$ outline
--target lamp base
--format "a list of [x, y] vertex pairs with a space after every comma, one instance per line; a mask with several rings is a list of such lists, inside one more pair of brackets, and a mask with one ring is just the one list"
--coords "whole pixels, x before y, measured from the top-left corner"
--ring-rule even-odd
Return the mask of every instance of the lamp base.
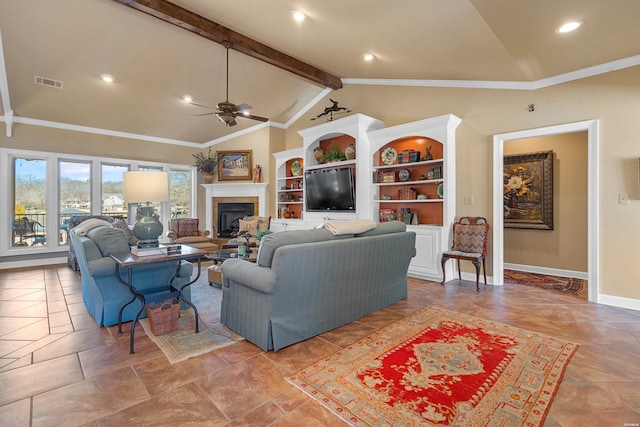
[[154, 211], [152, 206], [145, 206], [138, 209], [137, 221], [135, 223], [132, 230], [134, 234], [139, 240], [138, 247], [141, 244], [148, 245], [153, 244], [156, 246], [146, 246], [149, 247], [156, 247], [159, 245], [158, 241], [158, 237], [162, 234], [163, 226], [158, 220], [157, 216], [154, 215]]

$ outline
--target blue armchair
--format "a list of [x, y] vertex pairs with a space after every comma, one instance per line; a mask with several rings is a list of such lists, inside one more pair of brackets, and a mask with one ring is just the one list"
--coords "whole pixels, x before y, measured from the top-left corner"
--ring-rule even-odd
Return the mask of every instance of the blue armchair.
[[[75, 251], [82, 278], [82, 290], [83, 300], [90, 314], [100, 326], [110, 326], [118, 323], [118, 316], [120, 309], [132, 299], [132, 295], [127, 287], [118, 281], [115, 273], [116, 263], [109, 255], [113, 253], [130, 250], [128, 239], [124, 231], [118, 228], [107, 226], [100, 226], [87, 231], [85, 235], [80, 235], [71, 230], [69, 234]], [[177, 268], [178, 273], [175, 279], [175, 285], [180, 286], [189, 282], [193, 271], [193, 265], [186, 261], [181, 261], [179, 267], [176, 261], [169, 261], [163, 264], [145, 264], [134, 267], [133, 276], [133, 282], [136, 289], [142, 290], [154, 288], [161, 284], [169, 283]], [[132, 321], [141, 307], [141, 303], [137, 299], [124, 309], [122, 322]], [[188, 286], [183, 292], [185, 298], [190, 299], [190, 290]], [[123, 268], [121, 274], [126, 278], [126, 273]], [[147, 316], [144, 310], [141, 317]]]

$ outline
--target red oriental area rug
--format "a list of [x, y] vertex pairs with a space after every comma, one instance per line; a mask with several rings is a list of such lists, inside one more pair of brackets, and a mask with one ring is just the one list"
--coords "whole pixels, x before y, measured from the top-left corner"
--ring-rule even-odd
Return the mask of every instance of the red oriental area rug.
[[353, 426], [515, 426], [541, 426], [570, 359], [578, 348], [577, 344], [537, 333], [442, 309], [427, 307], [314, 364], [286, 379]]

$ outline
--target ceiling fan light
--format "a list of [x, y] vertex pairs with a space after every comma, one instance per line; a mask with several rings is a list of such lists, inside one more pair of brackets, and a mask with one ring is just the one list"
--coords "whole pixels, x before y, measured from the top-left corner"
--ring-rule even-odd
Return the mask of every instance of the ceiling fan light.
[[189, 95], [184, 95], [182, 98], [183, 101], [189, 103], [193, 101], [193, 97]]
[[363, 56], [364, 61], [370, 62], [371, 60], [372, 62], [375, 57], [373, 54], [369, 53], [364, 53]]
[[111, 83], [115, 80], [113, 76], [109, 74], [102, 74], [100, 77], [102, 81], [106, 82], [107, 83]]
[[303, 12], [295, 10], [292, 13], [294, 20], [298, 22], [301, 22], [305, 20], [306, 16]]

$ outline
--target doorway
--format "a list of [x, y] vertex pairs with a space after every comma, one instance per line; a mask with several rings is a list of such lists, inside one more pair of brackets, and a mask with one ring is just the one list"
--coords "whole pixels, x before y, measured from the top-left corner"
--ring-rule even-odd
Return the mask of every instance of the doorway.
[[588, 300], [597, 303], [598, 289], [598, 221], [597, 208], [598, 192], [597, 185], [598, 179], [597, 160], [598, 144], [598, 120], [593, 120], [495, 135], [493, 139], [493, 225], [493, 285], [503, 285], [504, 266], [503, 197], [503, 173], [504, 143], [509, 141], [584, 131], [587, 131], [588, 151], [588, 239], [587, 267], [588, 271]]

